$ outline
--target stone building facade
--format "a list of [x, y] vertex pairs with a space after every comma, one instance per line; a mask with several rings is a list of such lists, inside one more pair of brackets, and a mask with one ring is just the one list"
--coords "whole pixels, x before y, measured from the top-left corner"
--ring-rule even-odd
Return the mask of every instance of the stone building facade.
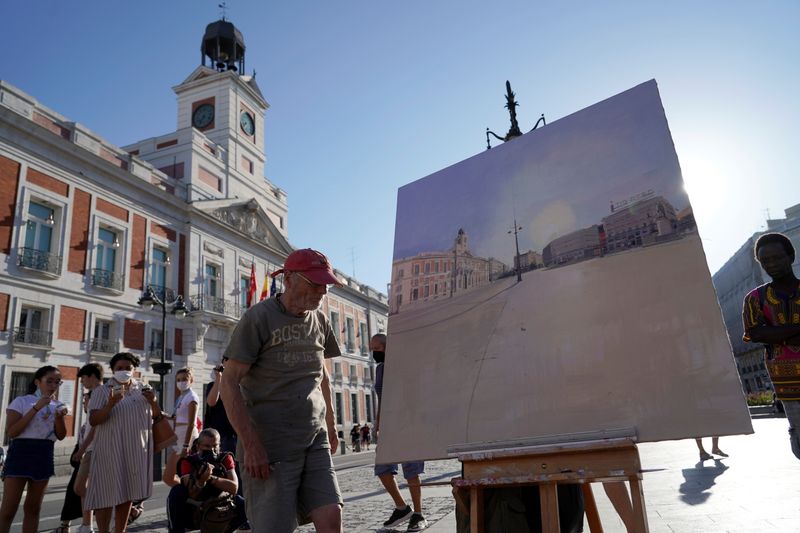
[[[152, 371], [163, 352], [176, 369], [188, 365], [196, 371], [195, 389], [199, 394], [220, 359], [239, 317], [246, 309], [252, 268], [260, 295], [265, 276], [278, 268], [293, 249], [288, 240], [288, 198], [282, 189], [264, 177], [264, 115], [268, 106], [254, 78], [213, 60], [211, 67], [200, 65], [176, 88], [178, 116], [176, 131], [119, 148], [4, 81], [0, 81], [0, 363], [0, 427], [5, 427], [5, 409], [11, 399], [22, 393], [35, 370], [46, 363], [59, 367], [65, 380], [59, 394], [74, 412], [67, 420], [69, 438], [58, 446], [65, 455], [82, 420], [77, 370], [90, 360], [106, 364], [117, 351], [130, 351], [142, 357], [141, 376], [159, 390], [159, 377]], [[389, 301], [384, 294], [338, 272], [345, 285], [331, 289], [323, 304], [325, 312], [337, 322], [343, 357], [328, 364], [338, 402], [340, 428], [374, 419], [373, 366], [365, 341], [374, 333], [385, 332]], [[136, 303], [147, 286], [168, 303], [182, 295], [190, 313], [182, 320], [167, 312], [165, 329], [160, 306], [145, 312]], [[173, 373], [165, 376], [164, 405], [171, 411], [176, 393]], [[208, 26], [206, 36], [225, 29], [223, 20]]]

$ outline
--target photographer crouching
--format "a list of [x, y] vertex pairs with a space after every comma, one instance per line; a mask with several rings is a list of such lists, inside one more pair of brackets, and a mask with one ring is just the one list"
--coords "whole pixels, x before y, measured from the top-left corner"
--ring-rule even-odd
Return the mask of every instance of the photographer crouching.
[[183, 533], [187, 530], [199, 529], [205, 533], [227, 533], [233, 531], [246, 522], [244, 498], [237, 495], [238, 483], [233, 455], [228, 452], [219, 453], [220, 435], [213, 427], [202, 430], [197, 440], [197, 452], [180, 459], [177, 467], [180, 483], [172, 488], [167, 499], [167, 507], [170, 533]]

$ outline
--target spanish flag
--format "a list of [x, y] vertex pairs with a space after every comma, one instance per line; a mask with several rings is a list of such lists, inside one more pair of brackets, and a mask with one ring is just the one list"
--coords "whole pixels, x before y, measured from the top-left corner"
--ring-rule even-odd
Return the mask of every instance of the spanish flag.
[[268, 297], [270, 292], [269, 289], [269, 274], [267, 273], [264, 278], [263, 287], [260, 295], [260, 299], [259, 301], [263, 300]]

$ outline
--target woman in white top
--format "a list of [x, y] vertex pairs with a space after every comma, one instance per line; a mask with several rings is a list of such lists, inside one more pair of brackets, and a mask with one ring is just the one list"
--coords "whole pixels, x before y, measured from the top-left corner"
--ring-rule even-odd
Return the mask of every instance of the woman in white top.
[[54, 475], [53, 453], [55, 440], [62, 440], [66, 434], [65, 416], [68, 410], [64, 404], [56, 400], [55, 396], [62, 382], [59, 370], [51, 365], [37, 369], [27, 394], [14, 399], [7, 408], [6, 435], [12, 439], [3, 471], [4, 485], [3, 499], [0, 505], [0, 533], [8, 533], [17, 511], [23, 491], [28, 489], [24, 505], [23, 533], [34, 533], [38, 530], [39, 516], [44, 493], [50, 478]]
[[[184, 368], [177, 371], [176, 376], [176, 385], [181, 393], [176, 401], [175, 420], [175, 431], [177, 438], [177, 442], [170, 450], [164, 472], [175, 472], [177, 461], [186, 455], [192, 443], [199, 433], [197, 426], [197, 409], [199, 402], [198, 396], [191, 388], [193, 381], [193, 374], [191, 368]], [[164, 476], [164, 483], [173, 487], [176, 483], [175, 476]]]

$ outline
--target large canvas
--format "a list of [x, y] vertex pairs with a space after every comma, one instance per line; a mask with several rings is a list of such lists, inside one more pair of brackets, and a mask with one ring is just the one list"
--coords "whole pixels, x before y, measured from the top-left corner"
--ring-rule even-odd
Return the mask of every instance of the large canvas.
[[554, 441], [633, 431], [640, 442], [752, 432], [749, 416], [656, 84], [653, 80], [401, 188], [398, 199], [378, 462], [445, 458], [452, 446], [482, 447], [540, 438]]

